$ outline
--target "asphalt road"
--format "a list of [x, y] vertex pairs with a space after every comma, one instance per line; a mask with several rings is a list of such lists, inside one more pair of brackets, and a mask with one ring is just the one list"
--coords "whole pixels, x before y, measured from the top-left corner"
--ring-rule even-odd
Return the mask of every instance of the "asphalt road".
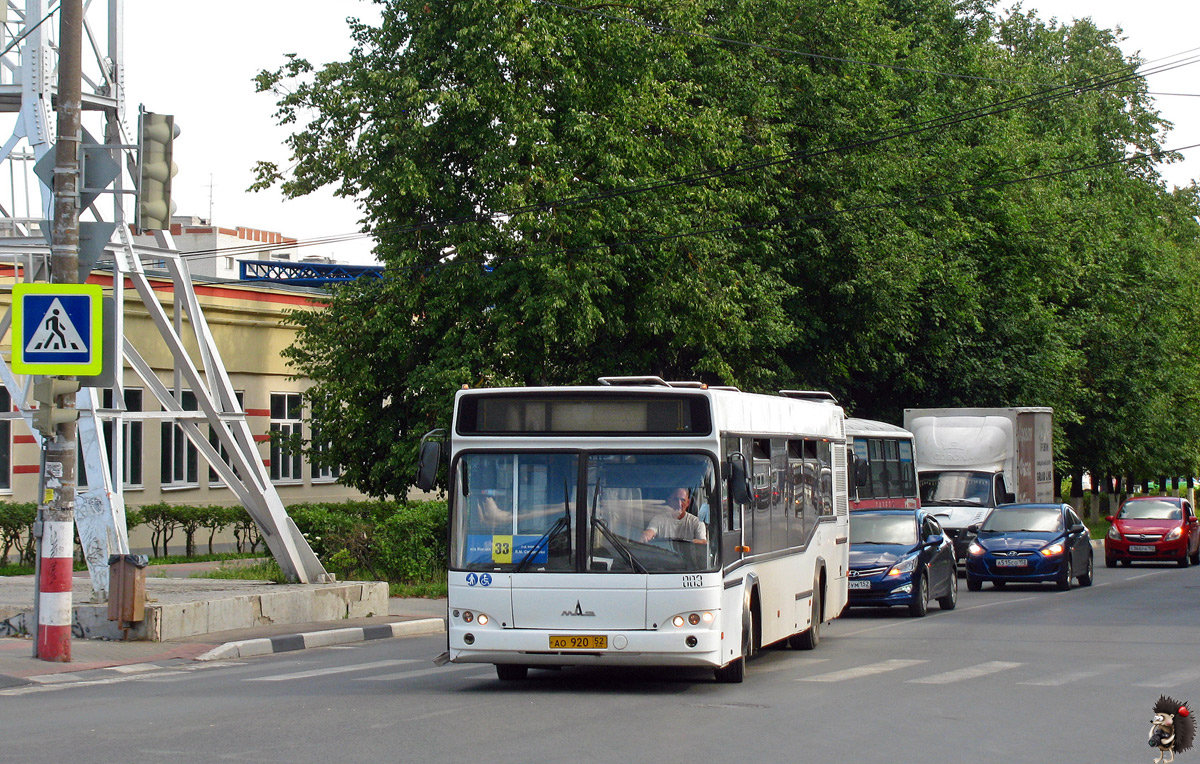
[[1015, 587], [971, 593], [962, 586], [958, 609], [912, 620], [900, 611], [854, 611], [828, 626], [815, 653], [771, 649], [751, 663], [744, 685], [715, 685], [710, 672], [689, 670], [534, 670], [524, 682], [500, 683], [490, 666], [433, 666], [429, 660], [443, 649], [444, 637], [386, 640], [220, 664], [195, 664], [117, 676], [91, 684], [74, 683], [0, 690], [0, 760], [36, 764], [69, 760], [134, 763], [244, 761], [297, 764], [343, 762], [654, 762], [926, 762], [933, 764], [972, 762], [1151, 762], [1156, 754], [1146, 743], [1152, 704], [1162, 692], [1200, 706], [1200, 570], [1163, 567], [1099, 568], [1095, 585], [1060, 594], [1049, 587]]

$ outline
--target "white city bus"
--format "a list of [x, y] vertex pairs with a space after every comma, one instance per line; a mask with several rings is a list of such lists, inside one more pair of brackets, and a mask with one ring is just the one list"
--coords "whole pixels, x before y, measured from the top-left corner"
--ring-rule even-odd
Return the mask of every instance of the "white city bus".
[[[701, 666], [714, 668], [718, 682], [742, 682], [747, 659], [763, 646], [786, 639], [793, 648], [813, 648], [819, 640], [821, 623], [841, 612], [847, 600], [848, 525], [847, 458], [843, 412], [829, 394], [789, 391], [775, 397], [652, 377], [602, 378], [600, 387], [465, 389], [456, 395], [450, 443], [449, 658], [454, 663], [495, 663], [500, 680], [524, 678], [529, 667], [573, 665]], [[430, 485], [440, 452], [440, 443], [423, 443], [421, 485]]]

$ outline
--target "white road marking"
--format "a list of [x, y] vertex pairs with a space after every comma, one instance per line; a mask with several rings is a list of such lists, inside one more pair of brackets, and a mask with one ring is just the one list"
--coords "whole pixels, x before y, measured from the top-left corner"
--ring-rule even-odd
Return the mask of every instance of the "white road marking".
[[125, 674], [137, 673], [155, 670], [161, 667], [153, 663], [139, 663], [135, 664], [108, 667], [107, 670]]
[[835, 682], [860, 678], [905, 668], [930, 662], [926, 660], [893, 659], [848, 669], [821, 674], [809, 677], [800, 678], [794, 681], [831, 682]]
[[426, 662], [421, 660], [411, 659], [395, 659], [371, 662], [345, 666], [333, 667], [281, 674], [247, 678], [246, 681], [266, 681], [270, 682], [285, 681], [354, 672], [400, 665]]
[[767, 665], [762, 665], [752, 662], [747, 666], [747, 670], [752, 673], [763, 673], [774, 672], [784, 670], [799, 670], [816, 663], [824, 662], [830, 660], [827, 658], [804, 658], [806, 659], [787, 661], [780, 661]]
[[993, 661], [916, 679], [908, 680], [909, 683], [935, 684], [946, 684], [980, 677], [1018, 667], [1024, 664], [1015, 662]]
[[458, 664], [422, 669], [411, 671], [399, 672], [360, 678], [359, 681], [381, 681], [414, 678], [456, 671], [461, 671], [471, 669], [483, 669], [482, 673], [490, 673], [494, 670], [492, 666], [487, 664]]
[[1093, 669], [1082, 670], [1045, 677], [1041, 679], [1016, 683], [1020, 685], [1037, 686], [1059, 686], [1108, 673], [1126, 667], [1126, 664], [1113, 664], [1099, 666]]
[[1193, 667], [1188, 669], [1181, 669], [1164, 675], [1156, 679], [1145, 682], [1136, 683], [1134, 686], [1142, 687], [1161, 688], [1168, 688], [1177, 686], [1186, 682], [1190, 682], [1200, 679], [1200, 668]]

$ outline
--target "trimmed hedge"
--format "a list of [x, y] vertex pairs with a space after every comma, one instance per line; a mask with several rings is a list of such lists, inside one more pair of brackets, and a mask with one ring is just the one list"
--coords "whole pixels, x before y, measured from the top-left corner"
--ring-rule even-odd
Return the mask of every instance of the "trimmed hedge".
[[[327, 569], [341, 578], [369, 578], [404, 584], [425, 583], [443, 578], [446, 570], [447, 507], [445, 502], [360, 501], [339, 503], [303, 503], [290, 506], [287, 511]], [[255, 552], [263, 541], [252, 519], [243, 507], [176, 505], [158, 503], [126, 508], [127, 527], [148, 526], [154, 558], [170, 556], [170, 543], [181, 533], [187, 558], [196, 555], [197, 541], [206, 539], [210, 555], [216, 533], [232, 527], [238, 552]], [[36, 504], [0, 503], [0, 568], [8, 563], [10, 551], [17, 552], [17, 564], [32, 564], [35, 551], [31, 528], [36, 515]]]

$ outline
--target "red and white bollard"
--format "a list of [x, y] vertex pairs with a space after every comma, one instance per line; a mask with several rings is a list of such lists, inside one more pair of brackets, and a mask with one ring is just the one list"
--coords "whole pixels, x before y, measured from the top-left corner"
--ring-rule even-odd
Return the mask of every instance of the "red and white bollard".
[[37, 657], [42, 660], [58, 662], [71, 662], [71, 633], [74, 523], [58, 521], [44, 521], [42, 534], [39, 585], [37, 638]]

